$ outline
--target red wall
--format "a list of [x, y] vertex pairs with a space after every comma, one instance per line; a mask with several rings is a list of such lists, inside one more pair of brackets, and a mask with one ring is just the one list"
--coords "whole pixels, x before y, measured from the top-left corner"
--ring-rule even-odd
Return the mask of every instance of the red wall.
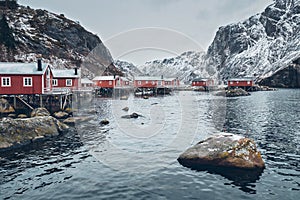
[[203, 87], [207, 86], [206, 83], [206, 81], [193, 81], [192, 84], [192, 86], [203, 86]]
[[253, 80], [250, 81], [246, 80], [245, 81], [243, 80], [241, 81], [228, 81], [228, 86], [231, 87], [246, 87], [253, 86], [254, 84]]
[[[18, 95], [25, 94], [23, 95], [30, 94], [42, 94], [42, 75], [23, 75], [25, 76], [19, 75], [0, 75], [0, 94], [4, 94], [8, 95], [9, 94], [14, 95]], [[3, 77], [10, 77], [11, 79], [11, 86], [9, 87], [2, 87], [2, 83], [1, 78]], [[32, 86], [24, 87], [23, 84], [23, 77], [32, 77]]]
[[[98, 81], [94, 81], [96, 87], [109, 88], [114, 88], [116, 83], [116, 82], [115, 80], [100, 80], [102, 81], [96, 80]], [[110, 81], [111, 81], [112, 84], [109, 84]]]
[[[78, 78], [54, 78], [57, 79], [57, 86], [52, 86], [55, 88], [69, 88], [78, 89], [78, 86], [79, 82]], [[66, 80], [68, 79], [72, 79], [72, 86], [67, 86], [66, 84]]]
[[[157, 82], [159, 81], [152, 81], [148, 80], [150, 81], [142, 80], [135, 80], [134, 83], [134, 87], [138, 87], [151, 88], [157, 87]], [[139, 83], [140, 81], [140, 85]]]

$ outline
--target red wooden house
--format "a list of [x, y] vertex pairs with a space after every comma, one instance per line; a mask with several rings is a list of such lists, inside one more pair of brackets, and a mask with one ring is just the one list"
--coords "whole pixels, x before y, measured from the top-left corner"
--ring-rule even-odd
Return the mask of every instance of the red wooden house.
[[39, 59], [37, 63], [0, 63], [0, 94], [5, 95], [23, 95], [40, 94], [44, 94], [48, 92], [51, 92], [52, 88], [52, 82], [53, 74], [49, 64], [44, 63]]
[[54, 91], [55, 90], [66, 89], [73, 90], [77, 90], [79, 87], [79, 78], [78, 69], [76, 68], [74, 69], [65, 69], [63, 70], [53, 69], [53, 78], [52, 83]]
[[207, 87], [212, 86], [214, 85], [214, 81], [213, 79], [205, 78], [197, 78], [193, 80], [192, 81], [192, 86], [201, 87]]
[[95, 86], [101, 88], [115, 88], [116, 86], [117, 81], [118, 77], [116, 76], [97, 76], [91, 81], [93, 81]]
[[134, 82], [134, 87], [137, 88], [152, 88], [163, 87], [164, 85], [164, 81], [162, 77], [152, 77], [142, 76], [140, 77], [135, 77]]
[[254, 79], [251, 77], [245, 77], [243, 78], [233, 78], [228, 80], [228, 88], [241, 88], [248, 89], [254, 86]]
[[180, 82], [178, 78], [165, 78], [164, 81], [164, 86], [170, 88], [174, 88], [179, 86], [180, 84]]

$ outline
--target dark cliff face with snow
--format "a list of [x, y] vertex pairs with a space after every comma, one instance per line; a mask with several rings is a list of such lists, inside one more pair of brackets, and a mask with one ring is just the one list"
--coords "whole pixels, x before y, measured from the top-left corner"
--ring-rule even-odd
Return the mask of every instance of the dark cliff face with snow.
[[[88, 66], [86, 73], [97, 74], [98, 71], [104, 72], [110, 66], [114, 62], [108, 50], [103, 44], [99, 37], [85, 30], [79, 23], [68, 19], [62, 14], [58, 15], [45, 10], [37, 9], [37, 10], [18, 5], [16, 8], [10, 8], [0, 5], [0, 61], [5, 62], [30, 62], [35, 61], [36, 54], [42, 54], [44, 60], [52, 63], [54, 67], [60, 68], [71, 67], [82, 62]], [[116, 70], [113, 74], [119, 72], [112, 65], [110, 70]], [[101, 67], [102, 70], [97, 70], [97, 67]]]
[[125, 76], [129, 78], [133, 79], [134, 76], [138, 76], [142, 75], [142, 72], [132, 63], [126, 61], [116, 60], [114, 63], [114, 64], [116, 67], [117, 68], [121, 71], [122, 71]]
[[[200, 56], [195, 52], [191, 53], [187, 56], [183, 54], [175, 58], [149, 62], [140, 67], [141, 71], [150, 75], [158, 75], [167, 72], [171, 74], [176, 74], [183, 80], [189, 80], [196, 76], [205, 77], [216, 73], [207, 73], [211, 68], [211, 72], [217, 71], [219, 79], [224, 80], [236, 77], [252, 76], [263, 84], [278, 87], [297, 87], [296, 77], [298, 77], [299, 65], [294, 63], [300, 56], [300, 0], [276, 0], [261, 13], [253, 16], [243, 21], [220, 27], [212, 43], [209, 47], [207, 53]], [[286, 80], [287, 77], [294, 77], [291, 82]], [[285, 74], [284, 78], [280, 78], [282, 73]]]
[[[300, 37], [299, 33], [300, 29], [300, 0], [276, 0], [274, 3], [266, 8], [263, 13], [255, 15], [244, 21], [219, 28], [213, 42], [210, 46], [207, 53], [210, 60], [217, 67], [220, 72], [220, 76], [224, 79], [232, 77], [253, 76], [260, 80], [267, 78], [272, 79], [272, 77], [276, 72], [288, 67], [296, 60], [300, 57]], [[284, 83], [279, 83], [277, 84], [274, 82], [273, 86], [281, 85]], [[278, 78], [276, 81], [280, 81]]]
[[175, 57], [167, 58], [160, 60], [156, 60], [147, 62], [143, 65], [139, 66], [139, 68], [145, 75], [156, 76], [160, 76], [162, 75], [166, 77], [176, 77], [180, 80], [187, 83], [191, 81], [194, 78], [199, 76], [204, 77], [209, 77], [215, 75], [215, 71], [207, 65], [205, 56], [205, 52], [199, 52], [189, 51]]

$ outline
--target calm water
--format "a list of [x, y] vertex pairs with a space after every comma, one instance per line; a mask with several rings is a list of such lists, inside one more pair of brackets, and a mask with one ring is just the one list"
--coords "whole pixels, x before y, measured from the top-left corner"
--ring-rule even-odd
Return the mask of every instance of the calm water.
[[[83, 115], [91, 109], [95, 109], [98, 113], [89, 115], [94, 118], [86, 123], [76, 125], [76, 129], [58, 137], [38, 142], [22, 148], [4, 152], [0, 152], [0, 199], [177, 199], [300, 199], [300, 193], [300, 103], [300, 90], [281, 90], [272, 92], [257, 92], [248, 97], [233, 98], [215, 97], [210, 94], [191, 92], [181, 92], [172, 96], [144, 99], [130, 97], [127, 101], [102, 99], [96, 99], [79, 108], [78, 115]], [[253, 138], [256, 142], [266, 163], [266, 168], [260, 177], [252, 179], [240, 179], [204, 171], [194, 171], [180, 165], [176, 160], [180, 153], [193, 144], [219, 131], [223, 130]], [[137, 119], [124, 119], [120, 116], [135, 112], [144, 116]], [[98, 125], [101, 119], [108, 119], [111, 123], [106, 126]], [[130, 108], [128, 113], [122, 110], [126, 105]]]

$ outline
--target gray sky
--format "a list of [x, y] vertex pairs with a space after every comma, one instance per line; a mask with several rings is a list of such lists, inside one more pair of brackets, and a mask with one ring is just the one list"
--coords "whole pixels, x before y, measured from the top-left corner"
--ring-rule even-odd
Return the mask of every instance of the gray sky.
[[75, 21], [79, 21], [86, 29], [98, 35], [105, 44], [110, 50], [115, 59], [120, 59], [127, 60], [136, 64], [141, 64], [146, 61], [176, 55], [188, 50], [206, 50], [212, 41], [218, 28], [225, 25], [243, 20], [255, 14], [263, 11], [265, 7], [273, 2], [273, 0], [88, 0], [84, 1], [74, 0], [19, 0], [19, 4], [28, 5], [34, 8], [42, 8], [59, 14], [63, 14], [67, 17]]

